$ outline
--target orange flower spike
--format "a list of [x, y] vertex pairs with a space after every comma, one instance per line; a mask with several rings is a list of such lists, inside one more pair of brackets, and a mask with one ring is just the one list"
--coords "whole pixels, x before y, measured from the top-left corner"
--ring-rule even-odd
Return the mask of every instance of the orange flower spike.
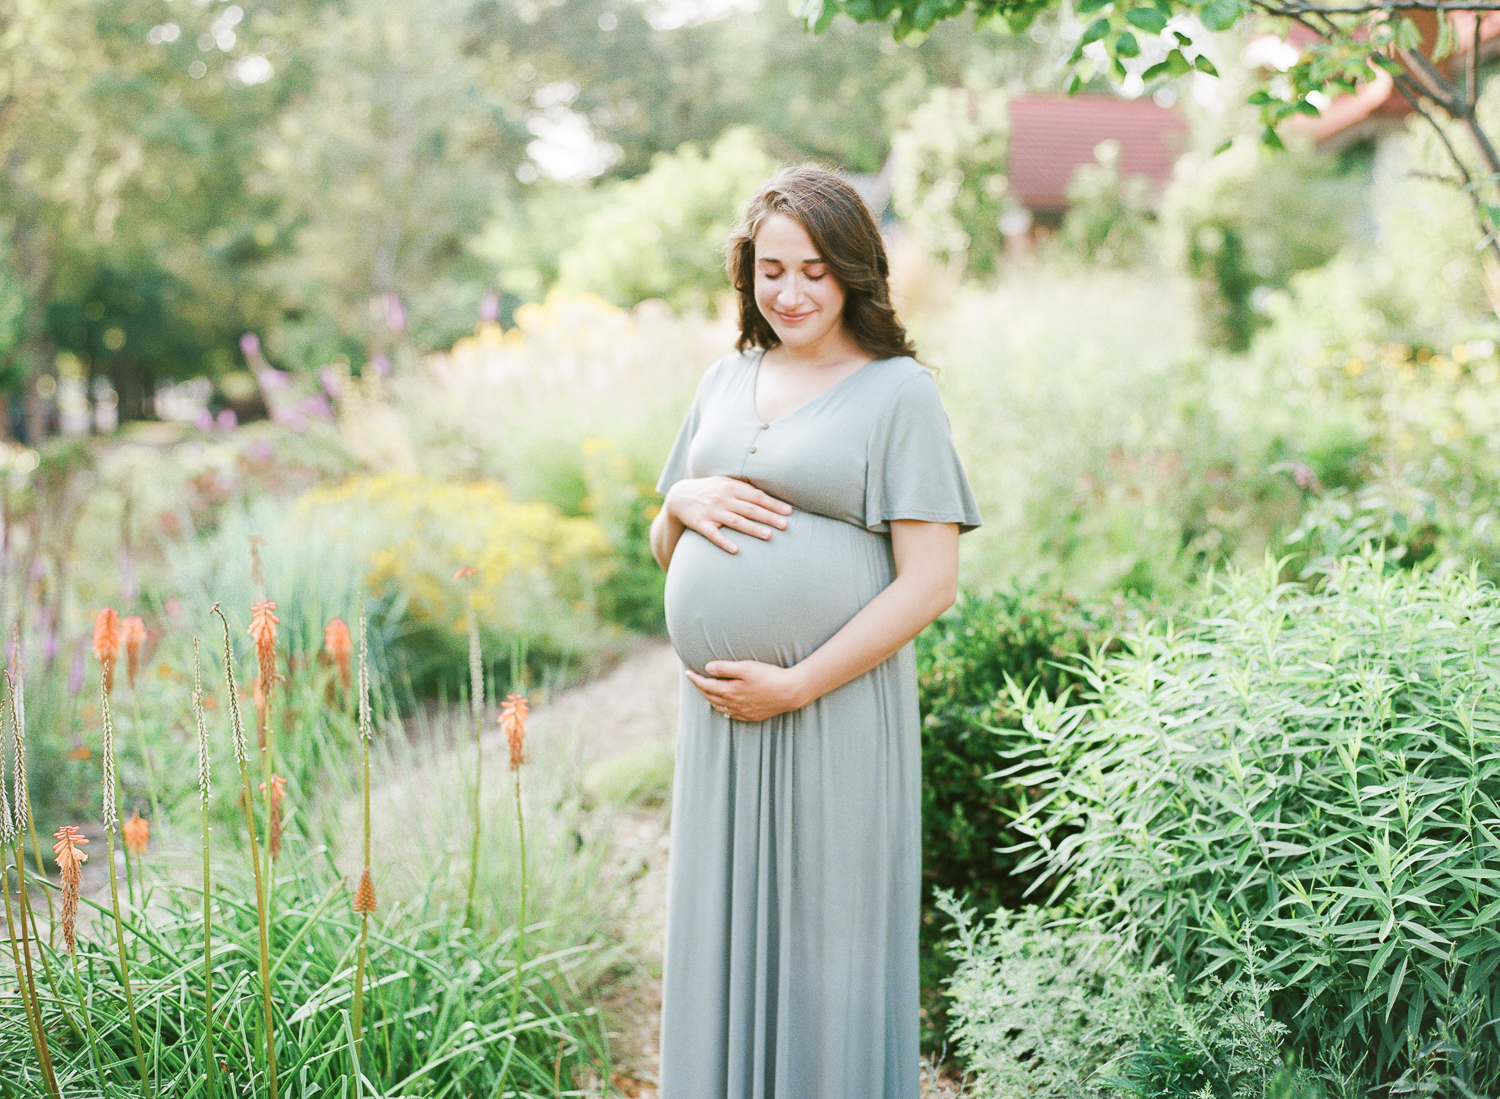
[[275, 614], [276, 603], [272, 601], [262, 601], [252, 605], [252, 617], [249, 631], [254, 640], [263, 688], [269, 693], [269, 687], [274, 681], [276, 672], [275, 661], [276, 627], [280, 620]]
[[525, 761], [524, 745], [527, 728], [529, 705], [527, 699], [521, 695], [513, 693], [507, 695], [500, 708], [499, 723], [507, 736], [509, 751], [509, 768], [516, 771]]
[[[282, 839], [282, 816], [281, 805], [286, 785], [286, 778], [274, 774], [271, 779], [270, 801], [267, 842], [271, 860], [279, 858]], [[266, 792], [266, 783], [260, 783], [259, 790]]]
[[75, 845], [87, 844], [89, 840], [75, 826], [64, 826], [53, 835], [57, 841], [53, 847], [54, 855], [60, 869], [65, 876], [71, 872], [77, 872], [87, 857]]
[[138, 858], [144, 856], [149, 839], [150, 831], [149, 820], [141, 818], [138, 813], [133, 813], [132, 817], [122, 825], [122, 831], [124, 843], [127, 849]]
[[140, 664], [140, 652], [147, 635], [144, 620], [140, 616], [131, 615], [120, 620], [120, 642], [126, 653], [128, 678], [131, 688], [134, 689]]
[[325, 627], [324, 647], [327, 654], [337, 666], [341, 683], [346, 690], [351, 685], [351, 657], [353, 649], [352, 638], [348, 625], [341, 618], [334, 618]]
[[463, 566], [455, 571], [454, 580], [459, 581], [466, 580], [478, 574], [477, 568], [470, 566]]
[[80, 834], [77, 827], [65, 826], [53, 835], [58, 842], [52, 847], [63, 879], [62, 918], [64, 941], [71, 956], [76, 950], [76, 924], [82, 864], [88, 859], [75, 845], [87, 844], [88, 839]]
[[96, 614], [93, 642], [95, 653], [103, 668], [106, 693], [112, 691], [114, 667], [120, 649], [121, 639], [121, 629], [119, 616], [115, 609], [107, 606]]
[[373, 914], [376, 909], [376, 899], [370, 867], [366, 866], [361, 875], [352, 903], [352, 911], [357, 914]]

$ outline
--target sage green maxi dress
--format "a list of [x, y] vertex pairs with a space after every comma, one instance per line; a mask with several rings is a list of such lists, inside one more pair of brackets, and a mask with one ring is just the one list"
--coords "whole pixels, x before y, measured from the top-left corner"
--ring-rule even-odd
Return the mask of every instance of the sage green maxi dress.
[[[909, 643], [886, 662], [802, 709], [755, 724], [733, 721], [714, 710], [684, 676], [673, 791], [659, 1088], [662, 1099], [916, 1099], [918, 1092], [919, 719], [913, 650]], [[760, 350], [720, 359], [705, 375], [658, 484], [663, 493], [681, 478], [719, 475], [741, 478], [794, 506], [787, 529], [764, 541], [738, 533], [733, 556], [689, 530], [675, 548], [666, 581], [665, 609], [670, 637], [684, 664], [701, 671], [711, 659], [751, 659], [788, 666], [811, 654], [895, 578], [888, 521], [903, 518], [975, 526], [980, 522], [931, 374], [909, 357], [874, 361], [792, 412], [766, 424], [755, 412], [754, 393]]]

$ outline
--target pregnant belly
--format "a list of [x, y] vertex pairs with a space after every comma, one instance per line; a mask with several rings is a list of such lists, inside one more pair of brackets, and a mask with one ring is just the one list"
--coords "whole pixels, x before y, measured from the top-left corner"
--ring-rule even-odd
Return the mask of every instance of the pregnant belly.
[[789, 667], [824, 643], [890, 582], [893, 572], [887, 538], [821, 515], [798, 511], [792, 514], [787, 530], [774, 532], [768, 541], [730, 531], [740, 551], [731, 555], [692, 531], [685, 532], [674, 551], [665, 585], [665, 614], [669, 635], [684, 664], [701, 672], [710, 660], [755, 660]]

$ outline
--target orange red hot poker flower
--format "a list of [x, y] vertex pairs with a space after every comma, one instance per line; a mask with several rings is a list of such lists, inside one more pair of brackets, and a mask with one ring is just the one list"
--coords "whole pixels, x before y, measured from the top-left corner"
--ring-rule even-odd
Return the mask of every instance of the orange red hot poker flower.
[[140, 664], [140, 652], [147, 635], [144, 620], [140, 616], [131, 615], [120, 620], [120, 643], [126, 652], [128, 681], [133, 690], [135, 686]]
[[500, 707], [499, 723], [507, 736], [509, 751], [509, 768], [516, 771], [525, 761], [524, 746], [527, 727], [529, 705], [526, 698], [520, 694], [510, 693]]
[[144, 855], [149, 839], [150, 831], [149, 820], [140, 817], [138, 812], [134, 812], [130, 819], [124, 822], [122, 826], [123, 841], [128, 851], [139, 858]]
[[121, 625], [119, 616], [113, 607], [105, 606], [95, 617], [93, 642], [95, 654], [101, 663], [106, 693], [112, 692], [114, 669], [121, 645]]
[[[282, 844], [283, 826], [281, 804], [284, 796], [287, 779], [278, 775], [272, 775], [269, 802], [268, 824], [267, 831], [268, 835], [267, 844], [270, 856], [274, 860], [279, 858]], [[263, 782], [258, 788], [264, 793], [268, 787]]]
[[325, 626], [324, 648], [327, 655], [336, 665], [342, 686], [346, 689], [350, 686], [351, 676], [351, 657], [353, 649], [352, 638], [348, 625], [341, 618], [334, 618]]
[[89, 842], [75, 826], [64, 826], [54, 833], [55, 843], [53, 849], [63, 880], [62, 921], [65, 944], [70, 954], [76, 951], [76, 921], [82, 865], [88, 858], [76, 846]]
[[249, 631], [254, 639], [262, 686], [269, 694], [269, 686], [275, 681], [275, 648], [279, 619], [274, 613], [277, 604], [272, 601], [259, 601], [252, 606], [252, 616]]

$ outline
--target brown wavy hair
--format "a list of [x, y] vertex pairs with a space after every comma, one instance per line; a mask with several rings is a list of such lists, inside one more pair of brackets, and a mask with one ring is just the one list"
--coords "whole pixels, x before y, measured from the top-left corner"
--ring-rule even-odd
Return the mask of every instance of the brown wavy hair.
[[766, 220], [777, 214], [785, 215], [802, 226], [827, 267], [846, 294], [841, 319], [846, 330], [862, 350], [877, 359], [915, 355], [915, 350], [890, 302], [888, 258], [877, 225], [858, 193], [840, 176], [820, 168], [805, 166], [785, 169], [760, 186], [726, 244], [726, 270], [739, 299], [740, 333], [736, 346], [741, 352], [754, 347], [770, 349], [782, 342], [758, 308], [754, 297], [755, 237]]

